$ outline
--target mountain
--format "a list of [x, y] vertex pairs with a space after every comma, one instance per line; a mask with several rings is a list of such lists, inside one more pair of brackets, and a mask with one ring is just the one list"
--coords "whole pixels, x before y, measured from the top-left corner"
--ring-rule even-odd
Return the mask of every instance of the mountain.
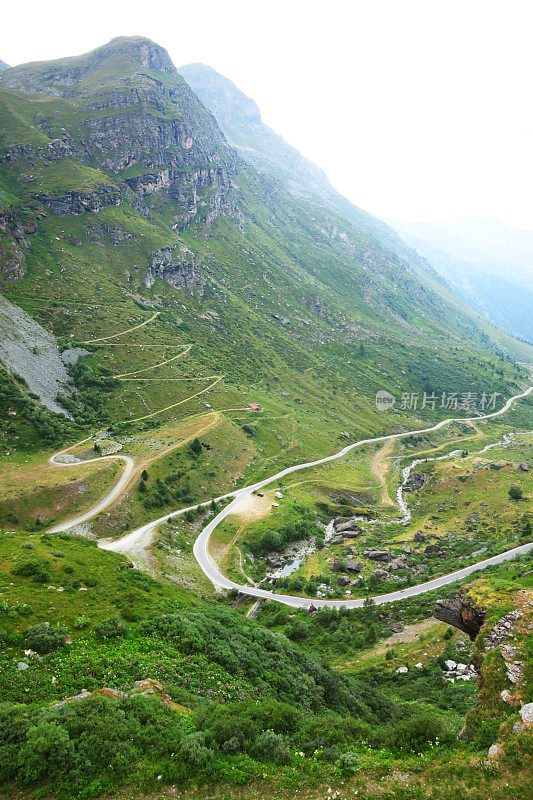
[[[18, 66], [0, 73], [0, 393], [0, 783], [7, 797], [60, 797], [64, 800], [105, 797], [375, 797], [378, 783], [389, 798], [448, 800], [462, 794], [466, 782], [494, 798], [526, 797], [530, 779], [526, 700], [532, 696], [526, 632], [530, 629], [531, 447], [533, 404], [525, 397], [493, 422], [436, 424], [442, 417], [471, 415], [471, 404], [490, 409], [525, 386], [533, 350], [466, 307], [431, 266], [387, 226], [336, 195], [320, 196], [320, 174], [304, 164], [289, 177], [280, 169], [292, 153], [279, 148], [279, 167], [248, 161], [158, 45], [143, 37], [119, 38], [83, 56]], [[213, 528], [208, 553], [230, 579], [297, 595], [309, 608], [290, 608], [237, 591], [216, 591], [196, 556], [198, 533]], [[485, 560], [503, 558], [520, 542], [522, 558], [499, 564], [460, 591], [452, 584], [416, 596], [404, 590]], [[412, 477], [399, 493], [409, 513], [401, 520], [392, 499], [403, 470]], [[395, 395], [396, 406], [375, 407], [379, 389]], [[392, 592], [402, 600], [381, 605], [363, 599]], [[315, 609], [326, 596], [342, 607]], [[361, 608], [345, 608], [348, 597], [361, 599]], [[501, 769], [486, 756], [501, 753]], [[349, 443], [358, 447], [334, 459]]]
[[[522, 374], [509, 356], [530, 357], [516, 341], [488, 327], [457, 300], [426, 262], [403, 244], [385, 224], [354, 208], [346, 217], [338, 204], [293, 193], [280, 175], [255, 169], [229, 142], [215, 119], [175, 68], [165, 50], [143, 37], [120, 38], [83, 56], [5, 69], [0, 78], [0, 230], [3, 255], [0, 280], [7, 297], [60, 339], [60, 346], [112, 339], [123, 330], [140, 327], [135, 347], [98, 345], [71, 367], [75, 390], [62, 400], [76, 425], [126, 421], [204, 407], [204, 392], [221, 404], [232, 405], [253, 387], [271, 400], [282, 386], [292, 406], [302, 397], [323, 422], [325, 405], [338, 418], [328, 434], [334, 438], [346, 427], [346, 412], [359, 399], [365, 404], [362, 427], [382, 426], [372, 399], [384, 384], [395, 390], [418, 390], [450, 384], [509, 390]], [[170, 348], [189, 347], [187, 359], [153, 375], [144, 342], [161, 350], [159, 362], [172, 361]], [[193, 392], [192, 385], [211, 374], [214, 387]], [[121, 377], [139, 374], [135, 385]]]
[[[518, 254], [515, 262], [511, 257], [499, 260], [497, 246], [492, 252], [490, 242], [485, 242], [485, 254], [479, 249], [470, 248], [463, 242], [460, 233], [455, 239], [450, 228], [449, 235], [445, 235], [441, 229], [433, 236], [434, 226], [427, 224], [408, 226], [396, 223], [397, 230], [407, 245], [417, 250], [453, 288], [454, 292], [475, 310], [506, 330], [529, 341], [533, 341], [533, 322], [531, 311], [533, 304], [533, 286], [530, 282], [531, 271], [528, 267], [527, 231], [520, 232], [521, 250], [517, 245], [515, 249]], [[428, 240], [409, 231], [420, 228], [427, 231]], [[464, 252], [471, 260], [463, 260], [453, 255], [451, 251]], [[432, 239], [444, 242], [449, 249], [445, 250], [432, 243]], [[533, 264], [533, 250], [529, 264]], [[511, 245], [508, 252], [514, 252]]]
[[254, 100], [248, 97], [242, 92], [228, 79], [206, 65], [197, 63], [180, 67], [179, 71], [205, 106], [211, 111], [229, 141], [239, 152], [242, 157], [259, 169], [279, 179], [297, 194], [310, 198], [318, 197], [329, 202], [336, 194], [323, 171], [303, 156], [262, 121], [260, 110]]
[[9, 68], [9, 65], [5, 62], [1, 60], [0, 61], [0, 71], [2, 71]]
[[388, 245], [405, 255], [405, 250], [392, 228], [363, 210], [356, 207], [332, 187], [325, 173], [262, 121], [260, 110], [254, 100], [245, 95], [234, 83], [207, 65], [198, 63], [180, 66], [179, 71], [206, 107], [211, 111], [230, 143], [236, 148], [243, 159], [258, 169], [280, 180], [290, 192], [310, 200], [331, 206], [372, 235], [376, 235]]
[[533, 230], [523, 230], [511, 228], [497, 219], [470, 217], [464, 217], [459, 219], [438, 223], [419, 222], [410, 224], [402, 223], [393, 223], [395, 228], [402, 233], [415, 236], [448, 253], [455, 258], [465, 262], [474, 270], [495, 275], [506, 280], [533, 288]]
[[[433, 229], [433, 239], [430, 230], [425, 240], [422, 230], [421, 236], [405, 235], [405, 227], [394, 225], [403, 241], [399, 240], [394, 230], [381, 221], [357, 208], [333, 189], [324, 172], [306, 159], [280, 136], [263, 123], [258, 106], [229, 80], [205, 64], [189, 64], [178, 69], [204, 104], [213, 114], [228, 139], [237, 149], [244, 160], [282, 181], [291, 192], [333, 207], [380, 240], [382, 244], [410, 262], [412, 266], [417, 263], [417, 255], [405, 249], [405, 244], [421, 255], [418, 265], [421, 270], [427, 272], [429, 265], [445, 278], [456, 294], [473, 309], [510, 332], [528, 339], [532, 338], [530, 315], [530, 294], [520, 297], [520, 290], [501, 275], [490, 275], [486, 269], [479, 275], [459, 263], [461, 257], [456, 257], [453, 267], [454, 242], [458, 250], [458, 243], [453, 229]], [[496, 269], [498, 259], [502, 259], [501, 270], [514, 260], [508, 254], [522, 252], [514, 267], [525, 261], [526, 266], [532, 263], [530, 255], [533, 251], [527, 232], [516, 232], [479, 221], [470, 223], [471, 242], [469, 247], [469, 229], [465, 220], [462, 228], [463, 236], [461, 252], [467, 252], [471, 257], [475, 250], [481, 264], [489, 251]], [[445, 242], [449, 251], [438, 256], [428, 244], [435, 240]], [[486, 248], [479, 244], [476, 251], [474, 232], [483, 240], [483, 232], [488, 226], [492, 238], [485, 236]], [[509, 238], [514, 235], [514, 248], [509, 248]], [[430, 226], [420, 225], [427, 232]]]

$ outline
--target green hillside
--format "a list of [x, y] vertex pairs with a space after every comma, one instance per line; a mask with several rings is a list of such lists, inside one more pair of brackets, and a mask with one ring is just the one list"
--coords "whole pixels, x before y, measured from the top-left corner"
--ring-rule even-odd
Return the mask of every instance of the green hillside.
[[[451, 416], [473, 418], [472, 398], [495, 409], [528, 386], [533, 349], [469, 311], [431, 268], [386, 226], [336, 194], [320, 171], [263, 128], [256, 106], [218, 78], [208, 94], [196, 89], [193, 69], [177, 71], [165, 50], [144, 37], [119, 38], [83, 56], [4, 69], [0, 74], [0, 288], [7, 301], [0, 317], [0, 779], [2, 798], [67, 800], [175, 798], [341, 798], [373, 800], [530, 799], [530, 735], [519, 724], [519, 702], [531, 702], [531, 559], [494, 568], [458, 595], [461, 585], [386, 606], [298, 611], [212, 586], [192, 548], [199, 533], [229, 502], [229, 494], [298, 463], [307, 468], [254, 494], [213, 532], [208, 556], [236, 582], [263, 582], [307, 598], [359, 596], [366, 599], [449, 571], [531, 540], [531, 395], [494, 420], [459, 421], [440, 430], [357, 447], [337, 461], [308, 468], [306, 462], [331, 455], [361, 439], [417, 430]], [[517, 684], [506, 677], [497, 642], [488, 648], [430, 617], [436, 600], [457, 598], [488, 618], [482, 637], [513, 608], [513, 656], [524, 666]], [[404, 468], [416, 462], [422, 472], [406, 487], [410, 519], [399, 522], [395, 498]], [[294, 559], [291, 547], [313, 540], [312, 552], [286, 576], [271, 578], [271, 567]], [[355, 515], [357, 528], [327, 543], [326, 527]], [[464, 660], [469, 677], [450, 683], [445, 660]], [[382, 412], [374, 402], [379, 389], [394, 394], [395, 405]], [[487, 748], [502, 741], [503, 763], [486, 760]], [[387, 570], [369, 548], [387, 548]], [[246, 157], [253, 132], [257, 158]], [[224, 116], [219, 93], [228, 90]]]

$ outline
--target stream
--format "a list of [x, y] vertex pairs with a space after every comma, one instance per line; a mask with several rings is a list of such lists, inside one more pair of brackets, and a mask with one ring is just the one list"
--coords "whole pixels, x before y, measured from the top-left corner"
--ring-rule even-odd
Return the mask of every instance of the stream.
[[[413, 517], [404, 494], [404, 489], [414, 468], [425, 463], [439, 461], [458, 456], [463, 452], [463, 447], [437, 457], [420, 459], [415, 459], [401, 471], [401, 481], [396, 493], [397, 503], [401, 516], [386, 523], [407, 525]], [[284, 553], [280, 554], [280, 559], [287, 558], [290, 550], [298, 549], [296, 553], [290, 553], [291, 557], [282, 567], [266, 574], [270, 578], [286, 578], [299, 569], [309, 555], [317, 550], [314, 539], [295, 543]], [[506, 447], [513, 441], [514, 433], [505, 433], [502, 439], [487, 445], [478, 451], [469, 452], [469, 455], [479, 455], [485, 453], [498, 446]], [[325, 542], [327, 543], [336, 533], [332, 519], [325, 529]], [[384, 524], [382, 520], [358, 516], [353, 519], [359, 522], [363, 522], [368, 525], [377, 524]]]

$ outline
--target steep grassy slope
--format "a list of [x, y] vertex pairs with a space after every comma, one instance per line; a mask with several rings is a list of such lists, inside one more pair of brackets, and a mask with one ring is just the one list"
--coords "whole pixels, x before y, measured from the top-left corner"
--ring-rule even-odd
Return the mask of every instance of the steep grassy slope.
[[[249, 402], [261, 404], [264, 423], [238, 463], [250, 478], [261, 469], [334, 451], [344, 435], [357, 436], [415, 424], [427, 411], [398, 408], [386, 419], [374, 408], [375, 391], [385, 387], [399, 398], [402, 392], [497, 391], [506, 397], [525, 381], [525, 371], [511, 360], [509, 342], [481, 325], [420, 261], [390, 245], [387, 226], [343, 214], [332, 202], [326, 206], [291, 193], [276, 178], [254, 169], [229, 145], [216, 122], [175, 69], [165, 51], [147, 39], [118, 39], [83, 57], [6, 69], [0, 79], [0, 216], [1, 280], [6, 295], [56, 336], [73, 381], [58, 398], [69, 415], [62, 420], [46, 416], [16, 378], [0, 406], [10, 435], [1, 443], [12, 459], [23, 444], [38, 447], [40, 432], [45, 431], [47, 444], [79, 438], [110, 424], [124, 447], [132, 433], [141, 441], [144, 429], [205, 412], [208, 406], [225, 413], [230, 423], [220, 428], [219, 458], [231, 441], [240, 442]], [[232, 470], [212, 476], [197, 474], [192, 493], [198, 499], [233, 488], [238, 476]], [[142, 506], [127, 499], [116, 520], [121, 529], [146, 515]], [[42, 509], [45, 519], [57, 518], [57, 508]], [[0, 487], [1, 500], [12, 499], [7, 487]], [[29, 487], [33, 495], [37, 475], [31, 473]]]
[[[416, 269], [424, 281], [434, 277], [433, 268], [451, 284], [458, 296], [476, 311], [511, 332], [528, 338], [526, 316], [527, 298], [522, 299], [503, 281], [488, 294], [489, 276], [480, 276], [481, 280], [455, 280], [456, 276], [440, 268], [441, 262], [433, 260], [432, 253], [422, 247], [412, 238], [400, 239], [392, 228], [358, 208], [334, 190], [323, 171], [307, 160], [280, 136], [262, 122], [260, 111], [255, 102], [244, 94], [230, 81], [208, 66], [201, 64], [191, 64], [180, 67], [181, 73], [207, 108], [213, 113], [224, 133], [235, 146], [243, 159], [262, 171], [277, 178], [294, 194], [334, 209], [375, 238], [381, 245], [395, 253]], [[524, 358], [524, 352], [512, 338], [504, 335], [502, 343], [520, 358]], [[437, 279], [437, 293], [447, 293], [441, 282]], [[503, 309], [494, 301], [497, 295], [502, 295]], [[488, 335], [495, 336], [494, 328]], [[455, 302], [448, 295], [448, 302]]]
[[[257, 625], [224, 602], [209, 606], [173, 586], [160, 583], [131, 568], [121, 557], [100, 551], [84, 539], [31, 533], [4, 537], [0, 543], [0, 601], [2, 686], [0, 690], [0, 783], [4, 797], [56, 796], [65, 798], [194, 796], [199, 797], [326, 797], [327, 787], [347, 798], [432, 798], [446, 800], [461, 788], [469, 799], [531, 797], [529, 775], [530, 729], [511, 730], [520, 719], [516, 699], [531, 700], [531, 654], [527, 631], [531, 613], [530, 560], [496, 569], [492, 575], [465, 588], [472, 602], [487, 607], [486, 623], [473, 648], [465, 634], [428, 621], [434, 599], [419, 598], [388, 608], [386, 615], [371, 606], [351, 612], [322, 611], [313, 617], [264, 606]], [[512, 645], [525, 667], [517, 684], [505, 676], [504, 639], [492, 639], [501, 617], [518, 608], [522, 614], [512, 618]], [[480, 674], [480, 704], [476, 705], [476, 682], [447, 681], [445, 659], [474, 661]], [[494, 740], [500, 740], [501, 763], [486, 762], [485, 753]], [[398, 619], [410, 624], [394, 646], [389, 640]], [[499, 695], [505, 688], [514, 699], [510, 703]], [[327, 666], [330, 659], [339, 664], [340, 672]], [[466, 733], [457, 739], [466, 715]]]

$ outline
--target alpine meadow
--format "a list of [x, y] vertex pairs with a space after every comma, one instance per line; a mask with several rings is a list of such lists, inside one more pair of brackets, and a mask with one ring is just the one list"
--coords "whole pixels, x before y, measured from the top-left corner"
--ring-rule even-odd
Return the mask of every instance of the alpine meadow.
[[533, 800], [533, 344], [520, 334], [532, 320], [528, 289], [470, 276], [467, 291], [449, 253], [432, 261], [433, 250], [356, 206], [334, 189], [324, 172], [264, 123], [258, 105], [226, 77], [200, 62], [176, 67], [165, 49], [147, 37], [118, 37], [84, 55], [0, 67], [0, 791], [5, 800], [193, 800], [454, 800]]

